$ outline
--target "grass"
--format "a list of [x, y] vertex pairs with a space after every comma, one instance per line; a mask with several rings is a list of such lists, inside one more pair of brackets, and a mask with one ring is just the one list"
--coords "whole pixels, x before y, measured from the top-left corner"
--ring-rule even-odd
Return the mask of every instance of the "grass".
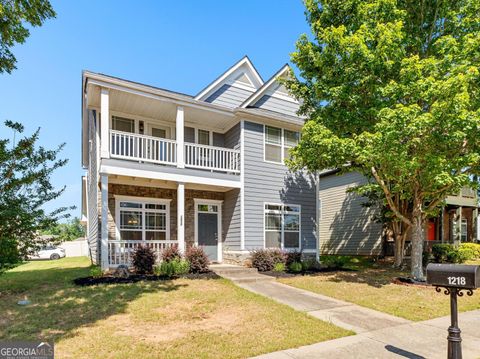
[[[294, 310], [289, 307], [244, 290], [223, 279], [206, 279], [196, 280], [180, 279], [171, 281], [79, 287], [72, 285], [72, 279], [89, 274], [89, 263], [87, 258], [64, 258], [57, 261], [41, 261], [26, 263], [11, 270], [0, 276], [0, 340], [55, 340], [56, 358], [121, 358], [142, 357], [183, 358], [187, 357], [204, 358], [241, 358], [341, 337], [352, 333]], [[27, 306], [18, 306], [17, 300], [28, 298], [32, 303]]]
[[[363, 259], [356, 262], [351, 262], [348, 266], [358, 271], [345, 272], [322, 273], [318, 274], [278, 279], [283, 283], [313, 292], [329, 296], [400, 317], [415, 321], [420, 321], [450, 315], [449, 296], [437, 293], [433, 287], [396, 285], [392, 283], [392, 279], [399, 276], [407, 276], [408, 272], [391, 269], [391, 263], [373, 264]], [[480, 309], [480, 295], [477, 290], [472, 297], [464, 296], [458, 299], [460, 311]], [[479, 262], [472, 262], [469, 264], [480, 264]]]

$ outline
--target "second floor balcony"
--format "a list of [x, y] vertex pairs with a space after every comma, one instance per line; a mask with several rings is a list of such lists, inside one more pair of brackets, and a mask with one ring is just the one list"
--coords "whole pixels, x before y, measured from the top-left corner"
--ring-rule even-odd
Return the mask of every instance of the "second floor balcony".
[[119, 159], [163, 165], [191, 168], [222, 172], [236, 174], [240, 174], [240, 150], [222, 147], [185, 142], [179, 145], [175, 140], [140, 134], [125, 132], [114, 130], [110, 130], [110, 157]]

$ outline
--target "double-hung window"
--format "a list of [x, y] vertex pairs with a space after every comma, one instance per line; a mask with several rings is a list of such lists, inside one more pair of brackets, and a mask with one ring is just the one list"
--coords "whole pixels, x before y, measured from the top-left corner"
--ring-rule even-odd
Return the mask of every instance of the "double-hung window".
[[152, 200], [121, 199], [116, 201], [117, 207], [116, 215], [119, 235], [121, 240], [149, 241], [154, 240], [169, 240], [170, 235], [169, 230], [169, 202]]
[[268, 248], [296, 249], [300, 249], [300, 229], [301, 213], [300, 206], [295, 205], [265, 204], [264, 208], [265, 224], [265, 247]]
[[298, 144], [300, 135], [298, 132], [265, 125], [264, 130], [264, 157], [265, 161], [283, 163], [283, 160], [290, 157], [289, 151]]

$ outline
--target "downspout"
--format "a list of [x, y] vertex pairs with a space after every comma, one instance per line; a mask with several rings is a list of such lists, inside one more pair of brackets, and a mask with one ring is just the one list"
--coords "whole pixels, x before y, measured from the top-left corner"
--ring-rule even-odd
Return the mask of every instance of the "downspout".
[[318, 171], [316, 171], [316, 182], [316, 222], [317, 220], [316, 227], [316, 261], [320, 263], [320, 216], [321, 216], [320, 212], [321, 210], [320, 205], [321, 205], [319, 196], [320, 186], [320, 176]]

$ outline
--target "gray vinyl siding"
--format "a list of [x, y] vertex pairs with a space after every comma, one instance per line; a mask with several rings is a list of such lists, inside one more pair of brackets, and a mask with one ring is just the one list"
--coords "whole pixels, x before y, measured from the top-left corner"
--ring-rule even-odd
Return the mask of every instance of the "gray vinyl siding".
[[299, 104], [281, 99], [267, 95], [262, 96], [252, 107], [258, 108], [288, 115], [292, 116], [296, 116], [299, 109]]
[[224, 138], [224, 146], [227, 148], [233, 148], [231, 149], [239, 148], [240, 142], [240, 123], [238, 123], [235, 125], [225, 133]]
[[253, 92], [227, 84], [225, 84], [222, 86], [205, 100], [207, 102], [226, 107], [231, 108], [237, 107], [247, 99]]
[[321, 253], [326, 254], [353, 255], [378, 255], [381, 251], [381, 244], [382, 226], [372, 220], [373, 210], [362, 205], [366, 199], [346, 190], [349, 188], [365, 182], [366, 180], [363, 176], [358, 173], [353, 172], [338, 176], [334, 174], [329, 175], [320, 178], [319, 195], [321, 205], [320, 212], [320, 229], [319, 227]]
[[224, 141], [225, 143], [224, 136], [225, 138], [224, 134], [219, 133], [215, 132], [213, 132], [213, 146], [224, 147]]
[[267, 162], [263, 161], [263, 124], [254, 123], [246, 121], [244, 125], [244, 150], [245, 164], [244, 168], [245, 244], [246, 249], [264, 247], [264, 203], [280, 203], [301, 205], [301, 247], [303, 249], [316, 249], [316, 191], [314, 175], [299, 173], [291, 174], [285, 165]]
[[195, 129], [191, 127], [184, 127], [184, 141], [186, 142], [195, 143]]
[[223, 216], [222, 220], [223, 238], [224, 239], [223, 250], [227, 251], [230, 250], [241, 250], [240, 243], [241, 220], [240, 197], [240, 189], [233, 189], [225, 193], [224, 203], [222, 216]]

